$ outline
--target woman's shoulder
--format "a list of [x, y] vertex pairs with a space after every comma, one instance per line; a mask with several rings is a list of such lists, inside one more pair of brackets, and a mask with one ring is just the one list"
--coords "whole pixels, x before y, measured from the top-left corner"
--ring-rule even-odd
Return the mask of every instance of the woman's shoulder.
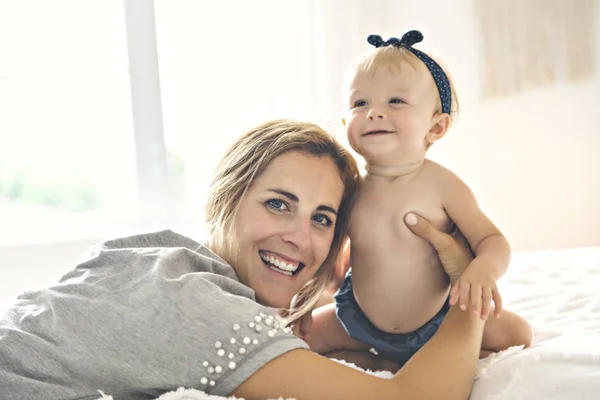
[[92, 287], [96, 290], [105, 290], [109, 292], [119, 291], [123, 293], [136, 292], [158, 293], [162, 291], [177, 293], [181, 291], [181, 283], [194, 290], [197, 297], [210, 292], [213, 297], [232, 295], [243, 297], [255, 302], [254, 291], [239, 280], [232, 266], [204, 245], [188, 237], [170, 230], [164, 230], [111, 239], [100, 243], [85, 254], [75, 268], [64, 274], [59, 281], [59, 285], [70, 284], [78, 288]]
[[97, 247], [101, 248], [110, 249], [141, 248], [160, 248], [182, 247], [194, 250], [203, 246], [196, 241], [186, 236], [167, 229], [153, 232], [143, 233], [116, 238], [107, 240], [100, 243]]

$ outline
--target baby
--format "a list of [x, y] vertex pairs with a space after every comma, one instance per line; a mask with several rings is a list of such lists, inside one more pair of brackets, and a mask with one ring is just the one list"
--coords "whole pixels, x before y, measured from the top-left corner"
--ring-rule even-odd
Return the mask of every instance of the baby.
[[[531, 328], [525, 320], [510, 312], [501, 310], [501, 298], [495, 282], [506, 272], [510, 258], [510, 246], [501, 232], [480, 209], [470, 188], [449, 170], [425, 157], [429, 147], [444, 136], [457, 112], [458, 104], [450, 78], [436, 61], [412, 46], [424, 38], [419, 31], [410, 31], [400, 39], [393, 38], [386, 41], [372, 34], [367, 41], [376, 47], [351, 64], [346, 87], [347, 108], [343, 120], [349, 142], [353, 149], [364, 158], [366, 169], [353, 209], [349, 229], [351, 266], [334, 298], [336, 303], [315, 310], [310, 334], [304, 330], [305, 338], [315, 352], [326, 353], [333, 350], [374, 348], [378, 354], [401, 366], [434, 335], [450, 306], [459, 301], [461, 309], [466, 310], [468, 303], [486, 321], [481, 356], [517, 345], [530, 345]], [[459, 228], [477, 256], [464, 271], [458, 271], [452, 284], [433, 248], [424, 240], [413, 234], [404, 223], [414, 224], [417, 219], [407, 211], [413, 211], [428, 219], [438, 229], [449, 232]], [[496, 318], [487, 319], [491, 311]]]

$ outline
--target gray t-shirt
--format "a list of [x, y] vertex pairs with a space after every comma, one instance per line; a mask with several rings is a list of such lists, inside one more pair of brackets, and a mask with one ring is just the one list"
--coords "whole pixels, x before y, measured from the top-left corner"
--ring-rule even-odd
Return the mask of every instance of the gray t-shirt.
[[253, 290], [240, 283], [232, 267], [205, 247], [170, 230], [107, 241], [94, 250], [87, 259], [62, 277], [57, 284], [46, 289], [22, 293], [0, 319], [0, 400], [97, 399], [100, 390], [116, 399], [153, 399], [165, 392], [182, 387], [200, 389], [215, 395], [227, 395], [267, 362], [293, 349], [309, 347], [277, 322], [276, 309], [262, 306], [256, 302]]

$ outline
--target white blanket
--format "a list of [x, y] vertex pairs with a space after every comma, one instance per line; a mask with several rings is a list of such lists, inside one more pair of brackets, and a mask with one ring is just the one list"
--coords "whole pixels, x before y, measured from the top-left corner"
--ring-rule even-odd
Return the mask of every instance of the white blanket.
[[490, 361], [493, 357], [480, 361], [471, 399], [509, 400], [540, 398], [545, 400], [572, 399], [600, 399], [600, 247], [566, 250], [551, 250], [532, 252], [523, 252], [515, 254], [507, 275], [498, 283], [505, 302], [505, 307], [527, 318], [534, 330], [533, 344], [531, 348], [508, 354], [495, 363]]
[[[552, 250], [532, 252], [523, 252], [515, 254], [507, 275], [498, 283], [504, 300], [505, 307], [527, 318], [534, 327], [533, 347], [523, 350], [519, 347], [512, 348], [479, 361], [471, 398], [472, 400], [565, 399], [600, 399], [600, 247], [569, 250]], [[223, 397], [210, 396], [200, 391], [182, 388], [177, 391], [164, 394], [158, 400], [223, 400]], [[390, 377], [389, 373], [378, 372], [374, 375]], [[108, 400], [112, 397], [103, 395], [101, 399]]]

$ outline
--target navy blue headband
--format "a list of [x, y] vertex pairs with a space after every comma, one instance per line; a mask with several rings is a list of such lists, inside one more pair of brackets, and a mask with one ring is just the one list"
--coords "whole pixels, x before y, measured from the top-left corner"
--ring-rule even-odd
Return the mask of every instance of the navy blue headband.
[[443, 69], [431, 58], [426, 54], [412, 47], [416, 43], [423, 41], [423, 36], [420, 31], [412, 30], [403, 35], [401, 39], [393, 37], [384, 42], [380, 35], [370, 35], [367, 40], [372, 45], [377, 48], [387, 46], [404, 47], [421, 60], [426, 66], [432, 75], [437, 87], [440, 96], [442, 107], [442, 112], [450, 114], [451, 108], [452, 96], [450, 83]]

